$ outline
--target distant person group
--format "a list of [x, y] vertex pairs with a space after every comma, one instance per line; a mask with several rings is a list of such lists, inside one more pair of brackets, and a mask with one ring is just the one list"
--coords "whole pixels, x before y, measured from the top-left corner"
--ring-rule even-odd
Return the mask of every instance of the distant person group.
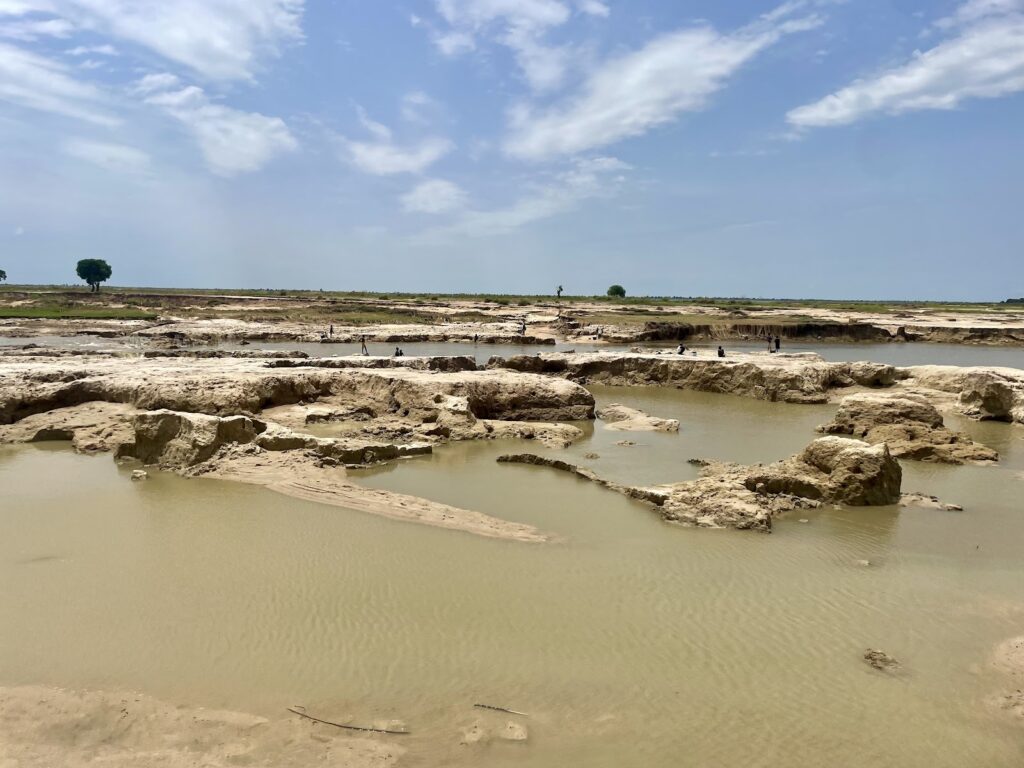
[[767, 337], [768, 349], [769, 353], [775, 353], [780, 351], [781, 343], [781, 337], [777, 335], [773, 336], [770, 332]]

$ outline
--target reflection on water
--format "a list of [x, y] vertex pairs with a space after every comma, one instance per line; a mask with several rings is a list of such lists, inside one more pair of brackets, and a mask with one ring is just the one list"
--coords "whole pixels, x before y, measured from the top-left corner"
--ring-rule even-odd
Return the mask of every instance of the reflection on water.
[[[497, 465], [493, 458], [523, 444], [488, 443], [451, 446], [361, 477], [368, 483], [412, 492], [538, 525], [559, 535], [559, 543], [537, 546], [490, 540], [302, 502], [243, 485], [158, 474], [136, 484], [109, 459], [38, 447], [0, 449], [0, 681], [138, 689], [180, 702], [258, 711], [277, 717], [295, 702], [341, 718], [398, 717], [413, 729], [405, 765], [592, 766], [964, 766], [1020, 766], [1021, 733], [988, 718], [980, 702], [996, 685], [982, 664], [993, 645], [1024, 626], [1022, 482], [1011, 469], [907, 466], [907, 486], [965, 503], [963, 514], [921, 509], [824, 509], [778, 524], [773, 536], [669, 527], [644, 506], [567, 475], [533, 467]], [[778, 459], [802, 447], [831, 410], [660, 390], [598, 390], [601, 402], [614, 399], [682, 420], [680, 435], [611, 432], [598, 422], [587, 441], [567, 452], [611, 477], [651, 483], [683, 479], [693, 471], [684, 460], [693, 455], [747, 461]], [[479, 717], [501, 725], [505, 720], [470, 708], [477, 700], [528, 712], [529, 743], [461, 748], [458, 732]], [[905, 662], [905, 674], [895, 679], [872, 671], [859, 658], [866, 647], [880, 647]], [[1009, 467], [1021, 467], [1024, 445], [1015, 437], [1002, 444]], [[994, 435], [1015, 433], [1006, 425], [973, 425]]]

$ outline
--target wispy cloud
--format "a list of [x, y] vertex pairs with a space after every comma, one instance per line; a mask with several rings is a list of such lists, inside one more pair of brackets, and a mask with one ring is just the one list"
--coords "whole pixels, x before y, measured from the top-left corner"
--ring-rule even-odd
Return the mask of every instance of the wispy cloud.
[[400, 198], [404, 211], [433, 214], [446, 213], [463, 208], [466, 201], [466, 193], [462, 188], [450, 181], [439, 179], [430, 179], [417, 184], [414, 188]]
[[1024, 90], [1024, 3], [1020, 0], [971, 0], [959, 7], [953, 15], [935, 23], [939, 29], [957, 32], [954, 36], [923, 52], [916, 51], [908, 61], [874, 76], [858, 80], [816, 102], [793, 109], [787, 115], [788, 122], [797, 129], [805, 129], [850, 124], [877, 114], [893, 115], [920, 110], [946, 110], [956, 108], [964, 101], [977, 98], [995, 98]]
[[441, 105], [424, 91], [414, 91], [405, 94], [402, 98], [400, 111], [403, 120], [411, 123], [426, 124], [432, 122], [441, 110]]
[[39, 12], [44, 13], [52, 13], [54, 10], [53, 5], [47, 0], [0, 0], [0, 16], [4, 15], [15, 16], [26, 15]]
[[598, 0], [578, 0], [577, 4], [581, 12], [593, 16], [604, 18], [610, 16], [610, 9], [607, 4]]
[[[573, 60], [573, 49], [565, 45], [552, 45], [545, 39], [550, 31], [565, 24], [572, 16], [572, 7], [561, 0], [435, 0], [435, 6], [444, 27], [440, 29], [425, 24], [418, 16], [416, 21], [430, 29], [435, 44], [444, 55], [456, 56], [475, 49], [480, 39], [491, 40], [510, 49], [527, 82], [533, 90], [544, 91], [554, 89], [562, 84]], [[581, 12], [600, 17], [608, 14], [607, 6], [594, 0], [579, 3]]]
[[455, 237], [489, 237], [509, 234], [528, 225], [575, 210], [585, 201], [597, 198], [608, 198], [617, 194], [625, 181], [624, 172], [630, 169], [629, 165], [613, 157], [598, 157], [577, 160], [569, 169], [550, 175], [547, 179], [532, 186], [528, 193], [508, 206], [487, 210], [467, 210], [450, 225], [432, 229], [417, 238], [424, 242], [442, 241]]
[[26, 42], [32, 42], [44, 37], [67, 38], [72, 34], [75, 28], [71, 23], [64, 19], [58, 18], [42, 19], [21, 20], [5, 23], [0, 23], [0, 37]]
[[450, 140], [439, 137], [430, 137], [405, 145], [394, 142], [391, 128], [370, 118], [363, 108], [357, 106], [357, 115], [362, 126], [374, 137], [374, 141], [356, 141], [343, 136], [338, 138], [346, 159], [361, 171], [374, 175], [414, 174], [423, 172], [455, 148]]
[[298, 143], [282, 119], [257, 113], [239, 110], [212, 102], [201, 88], [192, 85], [178, 89], [177, 77], [163, 75], [152, 75], [136, 83], [136, 92], [145, 93], [145, 102], [158, 107], [183, 124], [195, 138], [210, 170], [216, 174], [227, 177], [259, 170], [279, 155], [297, 150]]
[[81, 27], [141, 45], [212, 80], [252, 79], [262, 57], [278, 56], [285, 45], [302, 39], [301, 23], [305, 0], [51, 0], [48, 4], [60, 14]]
[[72, 77], [69, 69], [61, 63], [18, 47], [0, 43], [0, 99], [26, 108], [58, 114], [101, 125], [116, 126], [120, 121], [106, 110], [107, 97], [95, 86]]
[[803, 5], [789, 4], [736, 32], [724, 34], [707, 25], [688, 28], [657, 37], [639, 50], [607, 60], [595, 70], [576, 94], [549, 109], [536, 110], [528, 106], [520, 106], [512, 111], [512, 130], [503, 147], [509, 155], [527, 159], [540, 159], [592, 150], [632, 137], [643, 135], [653, 128], [673, 121], [681, 113], [702, 110], [713, 94], [719, 91], [740, 68], [788, 34], [809, 30], [820, 25], [821, 19], [813, 14], [793, 18], [789, 15]]
[[77, 46], [66, 51], [67, 54], [73, 56], [99, 55], [110, 56], [118, 56], [118, 51], [112, 45], [106, 44], [101, 45], [87, 46]]
[[65, 154], [80, 160], [91, 163], [109, 171], [123, 173], [140, 173], [146, 171], [150, 164], [150, 158], [148, 154], [136, 148], [126, 145], [75, 138], [64, 142], [62, 149]]
[[361, 142], [343, 139], [343, 145], [351, 162], [362, 171], [375, 175], [391, 175], [407, 173], [422, 173], [454, 148], [454, 144], [448, 139], [433, 137], [408, 146], [401, 146], [389, 141]]

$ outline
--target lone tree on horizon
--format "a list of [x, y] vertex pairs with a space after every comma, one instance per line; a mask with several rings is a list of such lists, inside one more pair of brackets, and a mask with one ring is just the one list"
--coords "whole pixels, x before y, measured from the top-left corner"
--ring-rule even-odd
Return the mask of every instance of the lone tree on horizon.
[[623, 286], [615, 284], [608, 288], [607, 292], [607, 296], [611, 297], [624, 298], [626, 297], [626, 292]]
[[563, 291], [564, 290], [562, 285], [557, 285], [556, 295], [559, 299]]
[[2, 269], [0, 269], [0, 282], [5, 281], [6, 281], [7, 277], [7, 276], [6, 272]]
[[86, 282], [90, 286], [91, 292], [99, 292], [101, 283], [109, 279], [112, 274], [112, 269], [106, 261], [101, 259], [83, 259], [77, 262], [76, 272], [79, 278]]

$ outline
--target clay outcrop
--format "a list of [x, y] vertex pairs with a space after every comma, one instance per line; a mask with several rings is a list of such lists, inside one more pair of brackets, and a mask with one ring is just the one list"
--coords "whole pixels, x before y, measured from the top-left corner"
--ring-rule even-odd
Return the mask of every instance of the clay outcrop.
[[908, 378], [908, 384], [918, 388], [952, 394], [956, 397], [958, 409], [967, 416], [981, 420], [991, 420], [1024, 424], [1024, 370], [993, 367], [915, 366], [901, 369], [899, 375]]
[[573, 382], [507, 371], [447, 370], [393, 368], [275, 367], [276, 360], [237, 358], [54, 357], [3, 360], [4, 375], [0, 380], [0, 441], [70, 440], [81, 450], [116, 452], [116, 456], [190, 475], [206, 475], [259, 484], [289, 495], [401, 519], [522, 541], [543, 541], [547, 537], [535, 528], [408, 496], [359, 487], [346, 479], [345, 468], [429, 453], [439, 441], [508, 438], [533, 439], [551, 447], [564, 447], [583, 435], [577, 426], [556, 422], [594, 418], [594, 401], [589, 392]]
[[209, 460], [225, 445], [253, 443], [260, 432], [266, 429], [265, 424], [245, 416], [218, 417], [201, 414], [175, 412], [168, 409], [138, 414], [134, 418], [134, 437], [132, 441], [121, 446], [118, 451], [119, 457], [132, 457], [145, 464], [159, 464], [165, 468], [181, 469], [188, 468]]
[[830, 363], [811, 353], [770, 355], [742, 354], [721, 357], [642, 353], [567, 353], [490, 359], [488, 369], [504, 369], [562, 377], [585, 385], [591, 383], [615, 386], [661, 386], [746, 396], [764, 400], [794, 403], [823, 403], [828, 401], [832, 390], [855, 386], [876, 387], [892, 386], [898, 379], [894, 366], [870, 363]]
[[593, 419], [594, 401], [589, 392], [572, 382], [505, 371], [433, 372], [403, 368], [338, 370], [323, 368], [275, 368], [258, 359], [211, 360], [98, 358], [39, 358], [4, 362], [4, 375], [0, 382], [0, 424], [9, 424], [36, 413], [92, 402], [125, 403], [144, 410], [165, 409], [213, 415], [254, 415], [271, 406], [317, 401], [328, 396], [352, 397], [388, 412], [403, 414], [437, 411], [434, 398], [450, 395], [464, 397], [477, 418], [518, 421], [563, 421]]
[[567, 472], [655, 507], [666, 521], [697, 527], [746, 529], [771, 531], [773, 517], [798, 509], [811, 509], [827, 503], [854, 506], [892, 505], [900, 502], [902, 470], [884, 444], [875, 446], [857, 440], [835, 437], [824, 437], [813, 441], [801, 454], [773, 464], [750, 466], [706, 462], [698, 479], [675, 484], [646, 487], [628, 486], [605, 480], [592, 471], [567, 462], [531, 454], [516, 454], [499, 457], [498, 462], [544, 466]]
[[895, 457], [926, 461], [956, 464], [992, 462], [998, 460], [998, 452], [974, 441], [964, 434], [953, 431], [945, 427], [943, 418], [939, 411], [920, 394], [893, 392], [879, 393], [869, 392], [850, 395], [842, 400], [833, 421], [818, 428], [821, 433], [852, 436], [872, 444], [885, 443]]
[[648, 431], [679, 432], [679, 420], [654, 417], [641, 410], [632, 408], [618, 403], [613, 403], [599, 409], [596, 416], [605, 422], [605, 428], [622, 431]]

